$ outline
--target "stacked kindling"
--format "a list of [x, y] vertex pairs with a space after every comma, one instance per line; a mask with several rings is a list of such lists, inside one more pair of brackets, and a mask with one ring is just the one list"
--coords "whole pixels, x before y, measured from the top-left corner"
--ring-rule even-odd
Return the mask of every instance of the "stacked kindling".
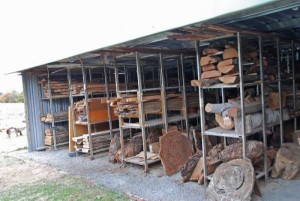
[[[57, 126], [55, 129], [55, 134], [56, 144], [58, 144], [67, 143], [69, 140], [69, 132], [66, 128], [61, 126]], [[45, 132], [45, 139], [44, 142], [46, 143], [44, 144], [49, 146], [54, 145], [54, 139], [53, 130], [51, 129], [46, 129]]]
[[[137, 118], [139, 117], [138, 106], [138, 97], [135, 95], [126, 95], [122, 97], [115, 99], [111, 101], [111, 106], [114, 107], [114, 112], [115, 114], [125, 118]], [[143, 113], [146, 114], [162, 114], [163, 110], [161, 102], [161, 95], [159, 94], [153, 94], [149, 95], [144, 95], [143, 98], [143, 109], [144, 109]], [[171, 93], [173, 94], [167, 94], [166, 98], [167, 102], [166, 106], [168, 111], [180, 111], [184, 109], [183, 106], [183, 98], [181, 94], [177, 94]], [[197, 95], [198, 94], [192, 94], [192, 93], [187, 95], [188, 109], [200, 107], [199, 106], [199, 101]]]
[[[204, 49], [200, 62], [202, 74], [201, 72], [201, 80], [192, 80], [192, 86], [208, 86], [214, 84], [220, 83], [231, 84], [239, 82], [238, 65], [238, 52], [235, 48], [228, 46], [222, 51], [212, 48], [208, 48]], [[250, 52], [243, 56], [244, 57], [242, 62], [244, 67], [244, 82], [252, 82], [258, 80], [258, 76], [257, 72], [259, 72], [259, 61], [257, 51], [253, 51], [255, 52]], [[263, 65], [267, 66], [268, 64], [265, 58], [263, 60]]]
[[[51, 81], [50, 83], [51, 91], [51, 95], [54, 96], [68, 96], [69, 94], [68, 86], [68, 82], [64, 81]], [[101, 84], [99, 83], [104, 83], [104, 81], [94, 80], [95, 81], [88, 82], [87, 85], [87, 89], [89, 93], [99, 93], [106, 92], [106, 86], [105, 84]], [[75, 81], [72, 81], [71, 90], [72, 88], [72, 94], [82, 94], [84, 93], [84, 89], [82, 81], [77, 80], [73, 80]], [[45, 97], [49, 98], [49, 93], [48, 80], [43, 79], [38, 83], [40, 83], [44, 93]], [[116, 87], [114, 83], [110, 83], [112, 84], [109, 84], [109, 91], [115, 91]], [[125, 89], [125, 83], [120, 83], [120, 88], [121, 90]], [[128, 87], [134, 87], [136, 83], [128, 83]]]

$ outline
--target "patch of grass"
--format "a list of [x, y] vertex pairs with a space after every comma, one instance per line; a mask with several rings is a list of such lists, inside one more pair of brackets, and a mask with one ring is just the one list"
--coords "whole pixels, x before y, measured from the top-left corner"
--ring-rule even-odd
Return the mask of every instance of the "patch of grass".
[[34, 184], [27, 185], [23, 185], [15, 186], [5, 191], [0, 193], [0, 201], [12, 201], [14, 200], [19, 201], [44, 200], [63, 201], [65, 200], [74, 201], [79, 201], [83, 200], [88, 201], [126, 201], [130, 199], [123, 194], [115, 192], [111, 190], [97, 185], [86, 180], [82, 178], [78, 178], [67, 175], [59, 178], [55, 181], [41, 181]]

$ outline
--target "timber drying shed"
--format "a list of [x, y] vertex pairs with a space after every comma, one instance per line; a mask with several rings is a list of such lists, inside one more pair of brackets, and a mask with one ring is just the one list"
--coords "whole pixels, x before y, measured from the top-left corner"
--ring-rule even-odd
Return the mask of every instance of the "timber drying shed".
[[[34, 151], [46, 146], [56, 149], [68, 144], [70, 156], [80, 153], [84, 153], [91, 158], [109, 151], [112, 162], [132, 163], [143, 166], [147, 173], [148, 165], [161, 161], [168, 176], [180, 171], [185, 181], [196, 181], [207, 184], [210, 179], [210, 197], [215, 198], [221, 196], [214, 189], [223, 181], [221, 171], [228, 171], [232, 177], [247, 171], [246, 180], [237, 180], [237, 184], [221, 184], [231, 186], [225, 190], [246, 188], [253, 189], [254, 181], [251, 175], [267, 180], [270, 170], [272, 177], [294, 178], [299, 172], [299, 155], [291, 157], [287, 152], [299, 151], [298, 142], [300, 138], [298, 134], [299, 99], [300, 37], [300, 2], [287, 0], [273, 2], [189, 25], [147, 36], [119, 44], [101, 48], [85, 53], [20, 71], [23, 78], [29, 151]], [[283, 164], [276, 164], [276, 158], [282, 157], [289, 161], [295, 172], [288, 170], [282, 175]], [[294, 142], [293, 146], [285, 142]], [[235, 196], [248, 196], [239, 194]]]

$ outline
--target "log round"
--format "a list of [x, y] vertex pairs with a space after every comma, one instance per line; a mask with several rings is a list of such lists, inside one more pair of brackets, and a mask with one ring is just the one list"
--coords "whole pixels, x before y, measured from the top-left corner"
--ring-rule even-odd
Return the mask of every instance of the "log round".
[[188, 138], [183, 135], [178, 131], [171, 131], [167, 134], [162, 136], [161, 140], [160, 141], [160, 149], [159, 156], [161, 160], [163, 166], [165, 170], [167, 175], [170, 176], [178, 172], [179, 171], [181, 166], [185, 164], [193, 153], [193, 150], [192, 145]]
[[278, 151], [276, 157], [274, 166], [272, 170], [271, 177], [276, 178], [280, 178], [288, 180], [295, 179], [295, 178], [300, 179], [300, 147], [296, 144], [291, 143], [287, 143], [282, 145], [282, 146]]
[[236, 159], [219, 165], [215, 171], [212, 179], [206, 191], [208, 197], [212, 200], [251, 200], [251, 196], [253, 189], [255, 181], [255, 174], [254, 169], [251, 163], [246, 161], [242, 159]]

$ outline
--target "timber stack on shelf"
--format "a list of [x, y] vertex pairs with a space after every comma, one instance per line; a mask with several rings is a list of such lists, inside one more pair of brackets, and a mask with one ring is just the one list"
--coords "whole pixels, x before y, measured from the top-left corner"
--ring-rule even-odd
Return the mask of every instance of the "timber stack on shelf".
[[[79, 152], [86, 153], [92, 160], [96, 154], [102, 153], [108, 151], [109, 143], [117, 129], [113, 128], [117, 119], [117, 118], [112, 112], [112, 108], [110, 108], [109, 101], [110, 97], [115, 93], [109, 85], [108, 70], [106, 66], [102, 67], [103, 68], [97, 67], [89, 68], [89, 74], [90, 82], [87, 82], [87, 76], [84, 64], [80, 64], [81, 68], [83, 81], [80, 90], [80, 94], [84, 95], [82, 100], [74, 103], [74, 98], [78, 97], [78, 94], [70, 93], [74, 91], [74, 87], [78, 90], [78, 85], [73, 84], [71, 69], [68, 69], [68, 79], [70, 94], [69, 92], [70, 107], [69, 111], [70, 145], [69, 149], [70, 153], [75, 152]], [[96, 69], [98, 73], [101, 72], [100, 78], [98, 78], [97, 82], [104, 82], [104, 84], [95, 83], [91, 78], [96, 76], [91, 70]], [[92, 92], [88, 91], [92, 88]]]
[[[203, 166], [203, 174], [204, 182], [207, 186], [207, 180], [212, 179], [213, 171], [217, 168], [212, 169], [211, 158], [207, 157], [212, 153], [207, 150], [206, 136], [215, 136], [224, 138], [224, 148], [228, 147], [227, 151], [230, 156], [234, 158], [240, 158], [236, 154], [241, 153], [243, 159], [250, 158], [254, 166], [260, 160], [251, 159], [251, 145], [252, 141], [247, 140], [252, 134], [261, 133], [258, 138], [262, 139], [261, 148], [256, 150], [261, 150], [260, 157], [263, 157], [263, 167], [256, 171], [256, 177], [259, 178], [264, 176], [266, 181], [271, 168], [267, 155], [267, 129], [280, 124], [280, 143], [282, 144], [284, 140], [283, 131], [283, 122], [291, 119], [290, 115], [295, 112], [295, 103], [296, 98], [295, 91], [295, 81], [294, 62], [292, 58], [292, 67], [286, 80], [282, 78], [283, 73], [282, 64], [280, 58], [280, 40], [275, 38], [275, 55], [269, 58], [265, 56], [265, 48], [270, 48], [274, 47], [274, 38], [248, 31], [246, 35], [236, 30], [224, 27], [208, 26], [203, 29], [207, 35], [211, 35], [199, 42], [209, 42], [213, 45], [216, 40], [220, 44], [227, 44], [221, 49], [217, 49], [210, 47], [204, 49], [201, 57], [200, 48], [200, 43], [196, 41], [196, 48], [198, 72], [198, 80], [193, 80], [191, 85], [199, 87], [200, 110], [202, 141], [203, 158], [200, 159]], [[282, 92], [282, 81], [292, 82], [293, 90], [291, 93], [293, 97], [293, 105], [289, 112], [285, 107], [285, 93]], [[205, 90], [211, 90], [213, 89], [221, 91], [222, 103], [209, 103], [205, 104]], [[228, 152], [231, 145], [227, 146], [226, 138], [235, 138], [241, 140], [241, 146], [242, 152], [237, 153], [232, 150]], [[206, 129], [206, 112], [215, 114], [215, 120], [219, 126]], [[271, 84], [276, 84], [274, 89], [279, 88], [274, 92], [265, 90]], [[268, 63], [275, 58], [275, 68]], [[297, 128], [296, 119], [293, 127]], [[237, 98], [231, 95], [236, 94]], [[268, 94], [268, 99], [264, 98]], [[222, 32], [224, 36], [219, 35]], [[293, 50], [293, 41], [291, 50]], [[273, 46], [269, 47], [271, 42]], [[228, 162], [228, 159], [222, 162]]]
[[[148, 152], [147, 135], [146, 130], [148, 130], [152, 127], [163, 125], [165, 133], [168, 133], [168, 127], [170, 123], [174, 123], [184, 121], [186, 131], [188, 134], [189, 124], [189, 119], [199, 117], [198, 110], [199, 102], [196, 94], [186, 92], [185, 80], [184, 63], [184, 57], [181, 53], [168, 57], [174, 62], [178, 61], [177, 66], [178, 75], [177, 82], [177, 86], [170, 86], [174, 79], [169, 79], [170, 82], [166, 82], [168, 77], [165, 69], [166, 61], [161, 53], [157, 52], [156, 54], [151, 55], [141, 52], [137, 52], [133, 50], [127, 50], [134, 53], [136, 65], [136, 74], [138, 85], [138, 89], [121, 91], [119, 88], [119, 80], [120, 78], [117, 64], [115, 59], [115, 75], [117, 98], [110, 103], [115, 108], [115, 113], [119, 118], [120, 135], [122, 158], [123, 162], [131, 163], [144, 166], [145, 172], [148, 172], [148, 165], [159, 161], [158, 152], [152, 153]], [[139, 129], [142, 133], [142, 150], [136, 156], [125, 158], [125, 146], [123, 136], [124, 129]], [[157, 86], [153, 88], [145, 88], [145, 73], [142, 72], [146, 66], [145, 60], [151, 59], [152, 68], [155, 68], [159, 74], [159, 82], [155, 82], [152, 75], [153, 84], [150, 84], [150, 87]], [[142, 60], [144, 65], [141, 65]], [[174, 63], [172, 64], [174, 68]]]
[[63, 82], [62, 79], [64, 79], [57, 71], [52, 69], [50, 65], [47, 68], [47, 76], [41, 76], [39, 82], [40, 86], [39, 95], [41, 100], [40, 105], [40, 109], [42, 113], [40, 116], [41, 123], [43, 121], [42, 128], [44, 131], [45, 140], [44, 141], [46, 146], [53, 147], [55, 151], [58, 146], [68, 145], [69, 141], [69, 134], [67, 125], [68, 121], [68, 114], [67, 109], [68, 101], [66, 101], [67, 96], [62, 96], [60, 91], [60, 87], [58, 83]]

